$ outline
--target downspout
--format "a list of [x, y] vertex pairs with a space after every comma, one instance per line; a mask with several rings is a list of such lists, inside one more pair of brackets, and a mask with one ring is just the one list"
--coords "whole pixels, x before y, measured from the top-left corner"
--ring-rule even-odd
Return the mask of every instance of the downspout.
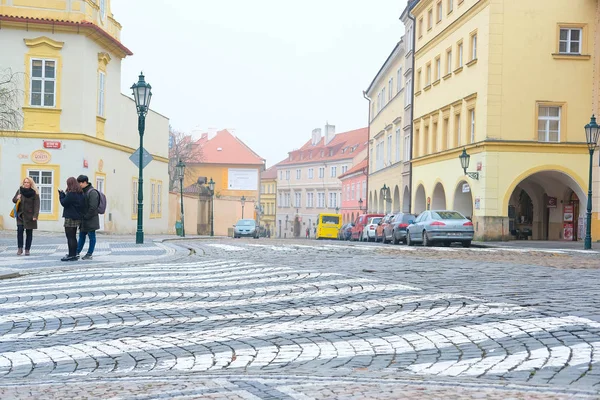
[[[368, 169], [370, 165], [370, 148], [371, 144], [370, 137], [370, 132], [371, 110], [371, 105], [372, 99], [370, 98], [366, 95], [366, 91], [363, 91], [363, 97], [368, 100], [369, 104], [368, 113], [368, 143], [369, 145], [367, 150], [367, 173]], [[369, 187], [368, 172], [367, 174], [366, 187], [366, 198], [363, 200], [365, 204], [365, 213], [367, 213], [368, 207], [368, 198], [369, 192], [368, 185]], [[360, 213], [363, 210], [359, 210]]]
[[411, 79], [411, 95], [410, 118], [410, 164], [410, 168], [409, 183], [410, 187], [409, 206], [409, 213], [412, 212], [412, 201], [413, 195], [412, 191], [413, 187], [413, 146], [413, 128], [414, 128], [413, 124], [415, 91], [414, 72], [415, 65], [416, 37], [416, 20], [411, 11], [412, 7], [410, 6], [407, 14], [408, 18], [412, 21], [412, 52]]

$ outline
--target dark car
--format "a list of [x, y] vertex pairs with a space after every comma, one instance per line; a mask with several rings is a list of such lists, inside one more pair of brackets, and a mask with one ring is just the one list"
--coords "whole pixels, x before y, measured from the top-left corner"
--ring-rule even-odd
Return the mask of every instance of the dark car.
[[249, 237], [253, 237], [258, 240], [259, 236], [259, 229], [256, 224], [256, 221], [252, 219], [242, 219], [237, 221], [236, 225], [234, 225], [234, 238]]
[[409, 223], [417, 218], [413, 214], [403, 213], [396, 213], [388, 224], [384, 229], [384, 242], [391, 241], [395, 244], [397, 244], [400, 242], [406, 243], [406, 234]]
[[352, 231], [353, 223], [348, 223], [343, 225], [340, 229], [338, 233], [338, 239], [341, 240], [350, 240]]

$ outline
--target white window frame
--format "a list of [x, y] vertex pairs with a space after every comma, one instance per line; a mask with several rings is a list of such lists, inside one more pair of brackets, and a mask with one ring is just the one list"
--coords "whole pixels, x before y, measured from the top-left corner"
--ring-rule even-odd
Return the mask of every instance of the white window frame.
[[317, 195], [317, 208], [325, 208], [325, 192], [318, 192]]
[[441, 22], [442, 20], [442, 16], [443, 10], [442, 1], [440, 0], [437, 4], [436, 6], [438, 15], [437, 18], [437, 23]]
[[104, 19], [106, 16], [106, 0], [99, 0], [99, 9], [101, 18]]
[[350, 192], [350, 200], [355, 200], [355, 186], [356, 188], [354, 181], [351, 185]]
[[336, 208], [337, 206], [337, 193], [333, 192], [329, 192], [329, 208]]
[[407, 106], [412, 104], [412, 79], [409, 77], [406, 78], [405, 95], [405, 105], [407, 105]]
[[[40, 198], [40, 207], [39, 214], [52, 214], [54, 209], [55, 201], [56, 201], [54, 188], [55, 186], [55, 175], [53, 170], [46, 170], [42, 168], [36, 169], [27, 169], [27, 176], [31, 177], [34, 181], [38, 189]], [[44, 173], [50, 173], [50, 183], [42, 183], [42, 180]], [[44, 204], [49, 200], [50, 202], [50, 206], [48, 209], [44, 208]], [[49, 194], [49, 199], [45, 197]]]
[[[559, 33], [559, 54], [581, 54], [582, 49], [582, 45], [583, 29], [581, 28], [560, 28]], [[575, 41], [571, 39], [572, 33], [574, 31], [579, 31], [579, 40]], [[571, 52], [571, 46], [574, 42], [578, 44], [578, 52]], [[567, 39], [562, 40], [560, 35], [563, 31], [567, 31]], [[560, 46], [563, 42], [566, 46], [566, 51], [561, 51]]]
[[[32, 58], [30, 62], [30, 86], [29, 90], [30, 98], [30, 106], [37, 107], [56, 108], [56, 90], [57, 92], [56, 78], [58, 71], [58, 61], [54, 59], [48, 58]], [[40, 104], [33, 104], [33, 81], [40, 81], [41, 85], [40, 100]], [[46, 90], [46, 82], [53, 82], [53, 90], [52, 105], [45, 105]], [[33, 77], [33, 63], [37, 61], [42, 61], [42, 77]], [[54, 77], [50, 78], [46, 77], [46, 62], [54, 62]]]
[[151, 214], [155, 214], [156, 208], [156, 194], [155, 196], [156, 190], [156, 184], [155, 182], [151, 182]]
[[401, 129], [399, 128], [397, 128], [395, 137], [396, 143], [395, 160], [396, 162], [400, 162], [401, 160]]
[[[560, 142], [561, 134], [561, 128], [562, 106], [551, 105], [553, 106], [540, 104], [538, 107], [538, 130], [537, 128], [539, 142], [556, 143]], [[558, 125], [557, 140], [550, 140], [550, 121], [557, 121]], [[553, 108], [558, 109], [558, 116], [541, 115], [541, 109], [544, 108], [552, 109]], [[545, 126], [544, 129], [544, 140], [540, 140], [539, 134], [540, 136], [539, 124], [542, 120]]]
[[286, 175], [286, 181], [289, 181], [290, 179], [290, 170], [286, 170], [285, 177]]
[[446, 74], [451, 74], [452, 72], [452, 60], [453, 54], [452, 50], [448, 50], [450, 51], [447, 51], [447, 58], [446, 62], [447, 62]]
[[314, 177], [314, 172], [313, 168], [309, 168], [308, 171], [308, 179], [313, 179]]
[[325, 174], [324, 175], [325, 169], [325, 167], [319, 167], [319, 178], [324, 178]]
[[159, 182], [157, 184], [157, 215], [161, 215], [162, 217], [162, 184], [163, 183]]
[[98, 99], [98, 115], [102, 117], [106, 116], [105, 115], [105, 91], [106, 75], [103, 71], [99, 71], [99, 76]]
[[477, 59], [477, 33], [476, 33], [471, 36], [471, 61]]
[[367, 189], [366, 180], [363, 180], [362, 185], [362, 197], [363, 201], [366, 201], [366, 191]]
[[410, 161], [411, 157], [410, 148], [410, 134], [406, 134], [404, 137], [404, 157], [405, 161]]
[[389, 90], [388, 97], [388, 101], [391, 101], [393, 92], [393, 78], [392, 76], [389, 80], [388, 85], [388, 92]]
[[403, 69], [401, 66], [397, 71], [397, 75], [396, 80], [397, 78], [397, 92], [400, 92], [402, 89], [402, 84], [403, 74], [402, 76]]
[[460, 44], [459, 42], [458, 49], [459, 65], [457, 66], [458, 68], [463, 67], [463, 59], [464, 53], [463, 55], [464, 49], [464, 45], [462, 41]]
[[387, 158], [386, 163], [387, 161], [388, 165], [392, 163], [392, 136], [390, 133], [387, 138]]
[[454, 5], [454, 1], [452, 0], [448, 0], [448, 8], [447, 13], [449, 13], [453, 11]]
[[301, 192], [297, 191], [296, 193], [295, 191], [295, 207], [300, 208], [301, 206]]
[[439, 58], [436, 58], [436, 81], [440, 80], [441, 78], [441, 57], [437, 57]]
[[475, 108], [473, 108], [469, 110], [470, 128], [470, 143], [474, 143], [475, 139]]
[[342, 174], [346, 173], [348, 169], [348, 166], [347, 165], [343, 165], [341, 168]]
[[355, 199], [357, 200], [361, 198], [360, 194], [361, 192], [361, 186], [360, 182], [357, 182], [356, 184]]
[[334, 178], [337, 177], [337, 166], [331, 166], [330, 170], [330, 174], [332, 174], [329, 176]]
[[301, 179], [301, 169], [297, 169], [296, 172], [296, 179], [299, 180]]

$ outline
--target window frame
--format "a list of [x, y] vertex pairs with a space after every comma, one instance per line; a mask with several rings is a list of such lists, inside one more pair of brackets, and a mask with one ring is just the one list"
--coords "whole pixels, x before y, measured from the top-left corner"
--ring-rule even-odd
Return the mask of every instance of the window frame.
[[[573, 55], [575, 56], [583, 54], [584, 46], [583, 47], [584, 31], [584, 26], [572, 25], [559, 25], [558, 32], [558, 36], [557, 53], [560, 55]], [[578, 40], [579, 48], [579, 52], [571, 52], [570, 49], [573, 42], [571, 39], [571, 35], [572, 31], [579, 31], [579, 42]], [[561, 31], [565, 30], [568, 32], [568, 36], [566, 40], [561, 40]], [[560, 49], [561, 42], [565, 42], [567, 47], [568, 51], [562, 52]]]
[[[57, 84], [57, 78], [59, 61], [55, 58], [31, 57], [30, 61], [29, 70], [30, 75], [29, 84], [29, 107], [46, 108], [56, 108]], [[41, 81], [40, 96], [40, 104], [38, 105], [33, 104], [33, 81]], [[52, 105], [45, 105], [46, 87], [46, 82], [53, 82], [53, 90]], [[37, 61], [42, 61], [42, 77], [33, 77], [33, 63]], [[46, 62], [54, 62], [54, 78], [46, 78]]]
[[442, 23], [443, 9], [442, 0], [439, 0], [436, 5], [437, 17], [436, 25], [437, 23], [438, 25], [441, 21]]
[[[40, 198], [40, 205], [39, 214], [48, 216], [53, 214], [56, 200], [56, 196], [54, 187], [56, 186], [56, 172], [52, 169], [44, 169], [44, 165], [41, 165], [37, 168], [33, 168], [29, 167], [26, 171], [27, 177], [31, 177], [34, 181], [38, 189], [38, 193]], [[50, 189], [46, 194], [50, 194], [50, 205], [49, 209], [45, 210], [43, 206], [45, 199], [43, 197], [44, 194], [42, 189]], [[49, 172], [50, 174], [51, 183], [42, 183], [43, 174]], [[34, 172], [40, 173], [35, 175]], [[38, 182], [35, 182], [37, 178]]]
[[[536, 130], [535, 141], [542, 143], [560, 143], [566, 136], [566, 132], [563, 132], [563, 127], [567, 125], [563, 121], [565, 117], [566, 111], [566, 103], [554, 102], [536, 102]], [[550, 121], [558, 121], [557, 141], [550, 141], [550, 132], [549, 125]], [[558, 117], [548, 116], [540, 116], [540, 110], [542, 107], [547, 108], [557, 108], [559, 112], [558, 113]], [[543, 117], [546, 122], [545, 133], [545, 140], [539, 140], [539, 122]]]
[[98, 106], [97, 115], [104, 118], [105, 116], [105, 95], [106, 77], [106, 73], [103, 71], [99, 71], [98, 76]]

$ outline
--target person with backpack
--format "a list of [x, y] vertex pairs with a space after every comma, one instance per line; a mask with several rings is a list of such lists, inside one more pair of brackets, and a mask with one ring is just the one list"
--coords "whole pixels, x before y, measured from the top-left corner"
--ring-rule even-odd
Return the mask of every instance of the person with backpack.
[[82, 190], [75, 177], [69, 177], [66, 182], [67, 186], [65, 191], [59, 189], [59, 199], [61, 204], [64, 208], [63, 212], [64, 226], [68, 247], [68, 254], [60, 260], [62, 261], [76, 261], [79, 257], [76, 250], [78, 246], [77, 235], [77, 229], [81, 224], [82, 216], [82, 212], [84, 204], [84, 196]]
[[85, 175], [79, 175], [77, 181], [83, 191], [84, 197], [84, 203], [82, 219], [80, 227], [79, 237], [77, 249], [77, 256], [79, 256], [85, 244], [87, 235], [89, 238], [89, 246], [86, 254], [80, 259], [85, 260], [92, 260], [96, 242], [96, 230], [100, 229], [99, 216], [99, 209], [101, 201], [101, 196], [98, 190], [92, 187], [87, 176]]

